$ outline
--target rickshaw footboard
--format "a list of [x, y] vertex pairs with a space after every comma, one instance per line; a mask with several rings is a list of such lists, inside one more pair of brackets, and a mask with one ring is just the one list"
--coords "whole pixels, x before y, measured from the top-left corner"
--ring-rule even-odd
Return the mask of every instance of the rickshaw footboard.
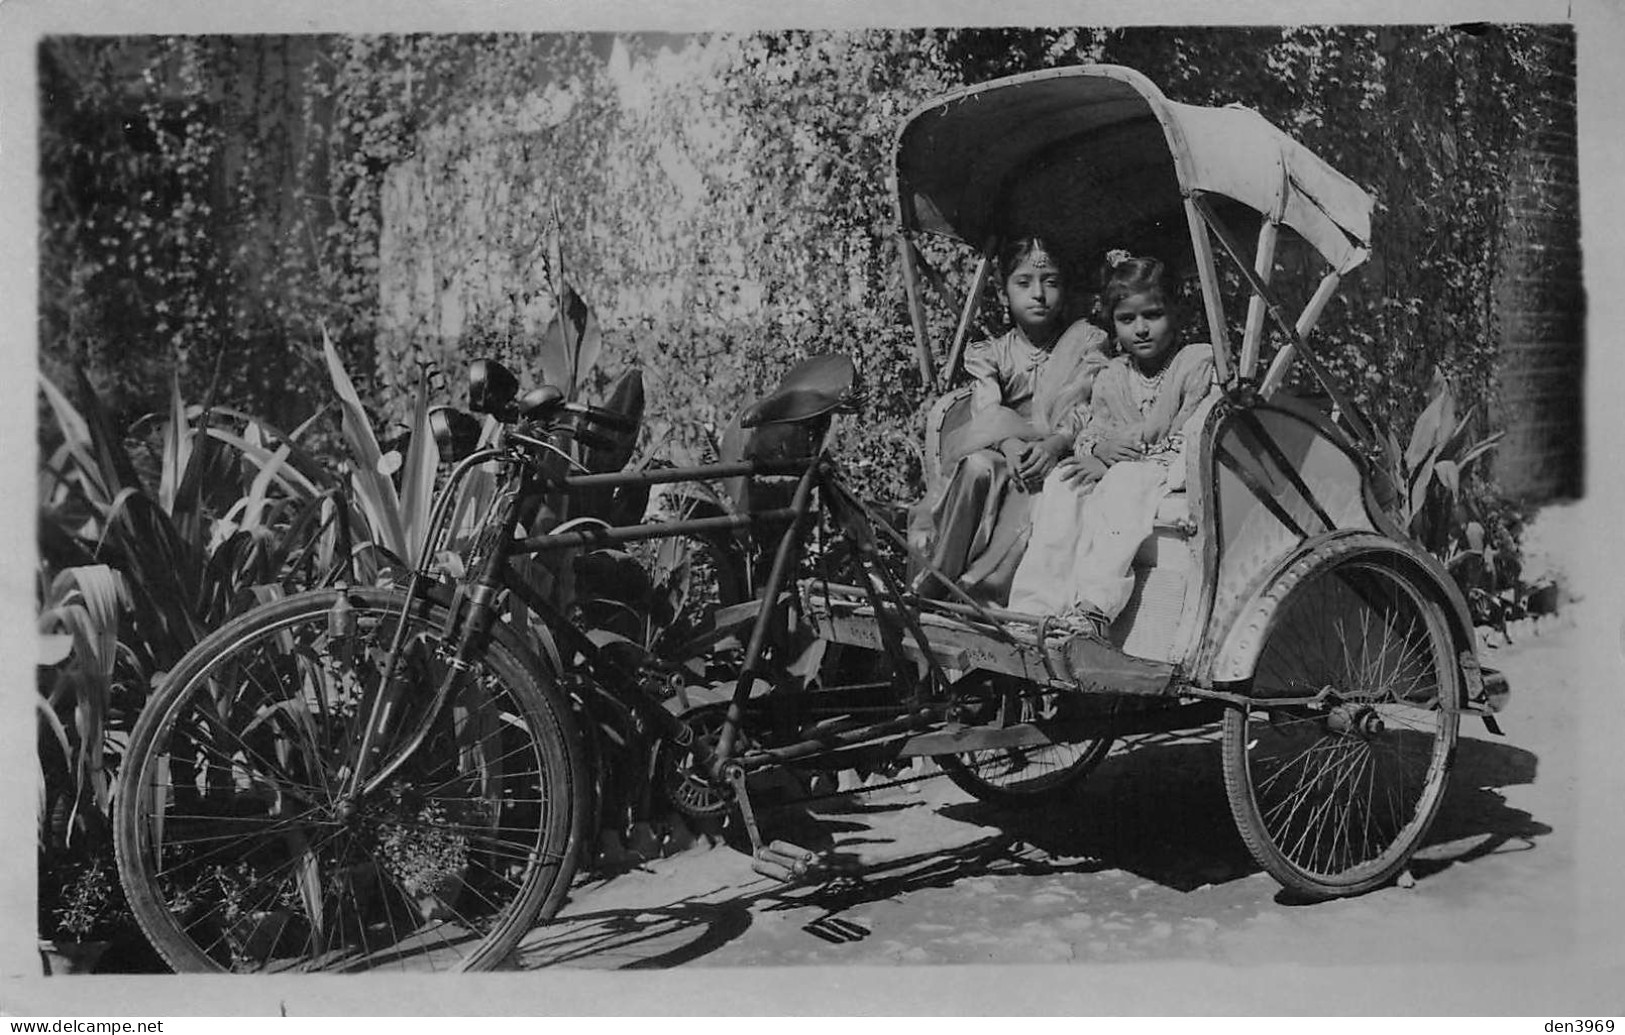
[[889, 623], [909, 656], [921, 661], [928, 656], [953, 677], [973, 671], [999, 672], [1057, 689], [1099, 693], [1169, 696], [1177, 693], [1175, 664], [1134, 657], [1096, 636], [1058, 625], [1050, 628], [1039, 616], [1013, 616], [1005, 612], [987, 621], [923, 609], [911, 611], [927, 641], [921, 645], [902, 619], [901, 604], [882, 600], [878, 614], [861, 588], [810, 580], [800, 586], [804, 614], [815, 635], [827, 641], [881, 651], [885, 649], [880, 622]]

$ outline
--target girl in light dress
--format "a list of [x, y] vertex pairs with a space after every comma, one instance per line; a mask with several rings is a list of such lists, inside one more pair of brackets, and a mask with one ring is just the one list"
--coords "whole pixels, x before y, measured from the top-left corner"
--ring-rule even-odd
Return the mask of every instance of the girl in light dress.
[[1178, 345], [1177, 282], [1159, 259], [1111, 252], [1100, 302], [1120, 352], [1095, 379], [1087, 416], [1075, 438], [1071, 454], [1047, 478], [1033, 511], [1030, 545], [1015, 573], [1008, 607], [1013, 611], [1081, 619], [1101, 635], [1126, 605], [1134, 583], [1129, 569], [1140, 544], [1150, 535], [1159, 502], [1171, 487], [1184, 484], [1182, 426], [1209, 392], [1215, 377], [1211, 344]]
[[1002, 290], [1013, 326], [1005, 335], [969, 346], [963, 363], [972, 380], [972, 419], [943, 440], [942, 466], [953, 471], [940, 497], [929, 504], [929, 515], [935, 530], [931, 562], [941, 577], [927, 569], [915, 579], [915, 590], [927, 598], [952, 595], [942, 579], [954, 580], [963, 592], [988, 602], [1003, 603], [1030, 529], [1031, 503], [1045, 479], [1072, 449], [1095, 376], [1106, 365], [1107, 334], [1085, 320], [1069, 321], [1064, 265], [1044, 239], [1028, 236], [1008, 242], [998, 256]]

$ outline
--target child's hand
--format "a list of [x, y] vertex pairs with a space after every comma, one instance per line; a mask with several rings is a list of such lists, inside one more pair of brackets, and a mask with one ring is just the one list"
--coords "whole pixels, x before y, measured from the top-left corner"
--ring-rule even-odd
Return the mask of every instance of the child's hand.
[[1145, 451], [1137, 436], [1116, 436], [1108, 435], [1099, 439], [1093, 449], [1094, 456], [1109, 465], [1121, 462], [1141, 459]]
[[1051, 438], [1032, 443], [1017, 463], [1016, 472], [1024, 487], [1031, 491], [1036, 491], [1048, 475], [1055, 467], [1060, 455], [1066, 451], [1067, 445], [1065, 438]]
[[1077, 488], [1099, 479], [1105, 471], [1105, 465], [1093, 456], [1069, 456], [1059, 462], [1057, 469], [1062, 482]]

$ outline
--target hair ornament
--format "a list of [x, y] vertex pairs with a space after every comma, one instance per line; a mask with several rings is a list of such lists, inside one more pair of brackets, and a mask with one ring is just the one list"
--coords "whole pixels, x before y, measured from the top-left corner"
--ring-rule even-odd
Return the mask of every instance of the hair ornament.
[[1113, 269], [1129, 261], [1132, 257], [1131, 253], [1124, 249], [1113, 249], [1106, 252], [1105, 258], [1108, 269]]

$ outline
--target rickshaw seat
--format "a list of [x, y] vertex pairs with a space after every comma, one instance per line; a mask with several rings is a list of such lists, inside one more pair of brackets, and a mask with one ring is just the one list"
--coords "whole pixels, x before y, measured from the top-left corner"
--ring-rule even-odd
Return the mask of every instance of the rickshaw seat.
[[[934, 402], [928, 411], [925, 426], [924, 472], [928, 496], [932, 496], [949, 472], [943, 470], [944, 444], [952, 445], [954, 433], [968, 422], [971, 416], [971, 386], [966, 384], [945, 393]], [[1160, 530], [1187, 533], [1190, 527], [1190, 511], [1187, 493], [1181, 489], [1166, 494], [1160, 502], [1153, 526]]]
[[856, 372], [850, 358], [842, 354], [833, 353], [811, 358], [797, 365], [785, 375], [776, 391], [746, 407], [740, 417], [740, 426], [747, 429], [766, 424], [792, 423], [814, 419], [850, 405], [856, 398]]

